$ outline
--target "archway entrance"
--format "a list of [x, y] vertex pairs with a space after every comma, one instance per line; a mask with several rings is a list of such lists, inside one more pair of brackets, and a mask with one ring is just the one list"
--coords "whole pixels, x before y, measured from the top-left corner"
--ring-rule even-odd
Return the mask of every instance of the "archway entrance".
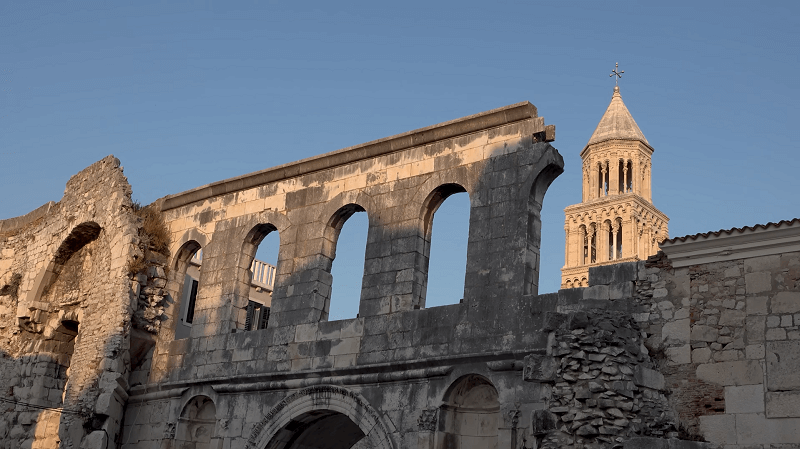
[[359, 444], [366, 436], [357, 424], [344, 414], [327, 410], [314, 410], [294, 418], [277, 433], [266, 447], [266, 449], [347, 449], [365, 447], [363, 443]]
[[315, 385], [298, 390], [284, 398], [274, 406], [254, 428], [244, 448], [246, 449], [395, 449], [382, 418], [361, 395], [346, 388], [332, 385]]
[[476, 448], [495, 449], [498, 443], [498, 427], [500, 423], [499, 402], [497, 390], [488, 379], [478, 375], [467, 375], [455, 382], [445, 396], [445, 402], [440, 409], [442, 421], [440, 425], [439, 443], [436, 447], [451, 449]]

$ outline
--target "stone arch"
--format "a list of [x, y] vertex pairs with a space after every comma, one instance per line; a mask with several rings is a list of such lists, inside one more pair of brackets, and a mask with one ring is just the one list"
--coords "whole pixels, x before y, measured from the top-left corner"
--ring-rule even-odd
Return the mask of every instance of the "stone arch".
[[[29, 305], [38, 300], [43, 296], [59, 276], [67, 261], [77, 252], [87, 244], [98, 238], [102, 229], [96, 222], [88, 221], [75, 226], [62, 242], [47, 265], [42, 269], [34, 280], [33, 287], [27, 294], [25, 303]], [[28, 311], [27, 307], [20, 307], [18, 311], [18, 318], [30, 318], [26, 314]]]
[[[201, 242], [207, 242], [205, 236], [195, 230], [191, 230], [195, 232], [187, 232], [182, 238], [182, 243], [174, 252], [174, 256], [169, 276], [170, 280], [167, 290], [172, 298], [171, 305], [165, 312], [170, 322], [170, 326], [164, 326], [169, 334], [175, 339], [188, 337], [188, 328], [191, 324], [194, 306], [193, 302], [196, 296], [200, 277], [187, 285], [186, 281], [191, 259], [199, 251], [206, 246]], [[181, 316], [186, 308], [187, 317]], [[190, 304], [183, 304], [187, 300]], [[186, 323], [181, 322], [186, 319]]]
[[[320, 263], [322, 270], [320, 275], [326, 287], [323, 292], [324, 302], [323, 320], [330, 319], [331, 303], [334, 285], [333, 271], [340, 234], [346, 222], [357, 213], [363, 212], [367, 214], [368, 228], [363, 238], [366, 246], [371, 226], [372, 214], [358, 202], [349, 202], [339, 207], [328, 215], [322, 217], [325, 224], [323, 231], [323, 237]], [[360, 263], [361, 269], [360, 274], [362, 278], [358, 281], [358, 299], [360, 300], [363, 287], [363, 269], [366, 259], [366, 248]], [[340, 317], [335, 319], [354, 318], [354, 316]], [[364, 199], [367, 195], [358, 195], [359, 199]], [[337, 199], [341, 200], [346, 197], [340, 195]], [[329, 208], [324, 212], [330, 212]], [[339, 201], [333, 204], [338, 205]]]
[[387, 428], [380, 416], [361, 395], [342, 387], [331, 385], [319, 385], [304, 388], [289, 395], [275, 405], [253, 429], [244, 449], [280, 448], [279, 441], [274, 440], [284, 429], [293, 427], [295, 423], [308, 423], [306, 418], [315, 414], [332, 416], [334, 413], [344, 415], [361, 430], [369, 443], [365, 446], [377, 449], [394, 449]]
[[[218, 256], [217, 261], [224, 259], [230, 260], [227, 256], [234, 255], [235, 266], [222, 266], [218, 263], [213, 266], [212, 270], [228, 270], [224, 280], [233, 293], [230, 303], [226, 305], [230, 311], [230, 329], [238, 331], [248, 329], [248, 321], [253, 315], [253, 308], [250, 303], [250, 292], [252, 277], [251, 268], [259, 245], [266, 236], [273, 232], [279, 232], [279, 244], [275, 278], [273, 286], [272, 299], [273, 305], [285, 281], [285, 276], [282, 270], [282, 261], [289, 257], [283, 253], [285, 243], [281, 237], [292, 224], [286, 216], [273, 210], [266, 210], [233, 219], [232, 226], [236, 230], [228, 237], [222, 237], [221, 243], [228, 241], [240, 246], [232, 246], [227, 250], [220, 246], [214, 246], [209, 252]], [[251, 321], [249, 329], [256, 329], [263, 326], [263, 322], [254, 326]]]
[[523, 185], [522, 195], [527, 189], [527, 195], [523, 195], [524, 205], [520, 204], [521, 210], [527, 210], [525, 247], [523, 258], [525, 267], [523, 291], [524, 295], [538, 294], [540, 252], [541, 244], [541, 212], [546, 191], [552, 183], [563, 171], [563, 160], [551, 145], [535, 164], [538, 170], [531, 174]]
[[497, 390], [489, 379], [477, 374], [469, 374], [456, 379], [445, 393], [440, 408], [440, 416], [436, 442], [436, 448], [458, 449], [475, 447], [488, 448], [496, 448], [498, 444], [499, 427], [502, 423], [499, 398]]
[[[421, 203], [419, 211], [418, 231], [416, 248], [420, 253], [415, 262], [414, 270], [415, 274], [414, 279], [421, 283], [416, 290], [413, 302], [415, 308], [424, 308], [426, 303], [428, 276], [430, 265], [430, 255], [434, 214], [447, 198], [458, 193], [469, 193], [467, 189], [459, 183], [450, 182], [433, 187]], [[470, 205], [472, 199], [470, 196]]]
[[198, 395], [191, 398], [183, 408], [177, 422], [175, 430], [175, 442], [177, 448], [190, 447], [210, 447], [211, 443], [219, 441], [217, 434], [217, 427], [216, 406], [214, 402], [210, 397], [203, 395]]

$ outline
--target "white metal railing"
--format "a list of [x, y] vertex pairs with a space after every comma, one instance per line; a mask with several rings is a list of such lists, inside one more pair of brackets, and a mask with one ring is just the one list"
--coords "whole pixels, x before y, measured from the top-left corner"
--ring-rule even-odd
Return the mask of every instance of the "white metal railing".
[[[272, 291], [274, 286], [276, 268], [275, 266], [253, 258], [250, 269], [252, 276], [251, 282], [252, 284]], [[190, 260], [190, 262], [198, 266], [202, 265], [202, 248], [194, 254]]]
[[252, 279], [252, 284], [263, 287], [271, 291], [273, 290], [276, 267], [272, 265], [256, 259], [254, 259], [251, 265]]

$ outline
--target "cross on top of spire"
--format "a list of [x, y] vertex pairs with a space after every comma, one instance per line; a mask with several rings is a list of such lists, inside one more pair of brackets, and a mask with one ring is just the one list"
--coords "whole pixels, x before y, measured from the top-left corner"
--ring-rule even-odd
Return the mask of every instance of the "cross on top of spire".
[[615, 67], [611, 74], [608, 76], [613, 77], [615, 77], [615, 85], [618, 86], [618, 81], [621, 77], [624, 72], [624, 70], [619, 72], [618, 67], [618, 63], [615, 63]]

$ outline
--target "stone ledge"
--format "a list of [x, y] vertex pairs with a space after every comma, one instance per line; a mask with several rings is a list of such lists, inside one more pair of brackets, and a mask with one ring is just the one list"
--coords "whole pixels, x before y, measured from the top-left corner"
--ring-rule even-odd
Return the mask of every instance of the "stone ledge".
[[630, 439], [623, 444], [623, 449], [706, 449], [711, 447], [709, 443], [672, 439], [661, 439], [650, 437], [635, 437]]
[[545, 140], [553, 140], [555, 131], [552, 125], [545, 127], [543, 118], [538, 117], [536, 107], [529, 102], [522, 102], [473, 115], [415, 130], [298, 161], [213, 183], [180, 193], [165, 197], [162, 206], [162, 212], [212, 197], [247, 189], [261, 185], [371, 158], [399, 151], [494, 128], [534, 118], [537, 131], [546, 133]]

